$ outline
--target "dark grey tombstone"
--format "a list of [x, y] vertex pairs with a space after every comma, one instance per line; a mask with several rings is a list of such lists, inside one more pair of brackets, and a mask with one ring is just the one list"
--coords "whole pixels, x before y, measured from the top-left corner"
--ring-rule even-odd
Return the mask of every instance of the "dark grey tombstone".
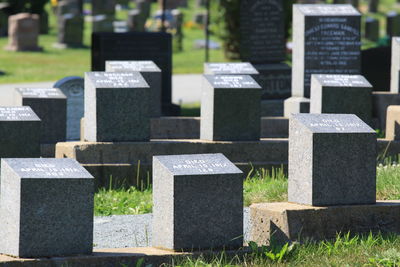
[[180, 251], [204, 249], [238, 248], [243, 245], [243, 173], [222, 154], [200, 154], [194, 155], [153, 156], [153, 233], [152, 246]]
[[392, 43], [391, 52], [392, 50], [391, 57], [391, 77], [390, 82], [391, 80], [390, 87], [390, 92], [398, 94], [399, 92], [400, 94], [400, 77], [399, 79], [400, 71], [400, 37], [393, 37], [392, 39]]
[[376, 202], [376, 149], [377, 143], [375, 131], [356, 116], [351, 114], [294, 114], [290, 120], [289, 125], [289, 156], [288, 201], [301, 204], [319, 206], [365, 204], [372, 204]]
[[56, 82], [53, 87], [58, 88], [62, 91], [67, 98], [67, 115], [66, 138], [69, 141], [75, 141], [80, 140], [80, 122], [84, 115], [84, 79], [80, 77], [74, 76], [69, 76], [71, 77], [66, 77]]
[[109, 17], [103, 14], [101, 15], [97, 15], [92, 17], [92, 31], [93, 33], [98, 32], [113, 32], [113, 24], [114, 18]]
[[93, 247], [93, 218], [94, 178], [76, 161], [72, 159], [54, 159], [32, 158], [19, 159], [11, 158], [2, 158], [1, 163], [1, 183], [0, 232], [2, 239], [0, 243], [0, 253], [21, 257], [41, 257], [64, 256], [83, 254], [91, 254]]
[[129, 31], [136, 31], [141, 32], [145, 31], [145, 24], [147, 19], [144, 15], [139, 9], [135, 9], [128, 12], [128, 16], [127, 23]]
[[387, 36], [391, 37], [400, 35], [400, 14], [399, 14], [395, 11], [391, 11], [387, 13], [386, 18], [386, 32]]
[[20, 106], [30, 106], [34, 112], [38, 115], [41, 120], [41, 144], [54, 144], [58, 142], [66, 141], [66, 123], [67, 101], [66, 97], [59, 88], [17, 88], [15, 91], [15, 105]]
[[372, 95], [373, 87], [362, 75], [326, 75], [312, 74], [310, 113], [324, 113], [347, 114], [355, 114], [367, 124], [371, 125], [372, 121]]
[[107, 15], [105, 16], [110, 17], [114, 18], [115, 14], [115, 10], [116, 2], [115, 0], [92, 0], [92, 16], [103, 15]]
[[200, 139], [215, 141], [238, 141], [259, 140], [260, 136], [260, 106], [261, 88], [251, 76], [247, 75], [204, 75], [201, 105], [201, 116]]
[[361, 70], [361, 55], [360, 14], [352, 5], [301, 5], [297, 4], [293, 6], [293, 59], [292, 96], [310, 97], [310, 86], [311, 74], [360, 74]]
[[106, 61], [106, 72], [139, 72], [143, 77], [150, 87], [150, 112], [152, 117], [161, 117], [161, 85], [162, 73], [158, 66], [154, 62], [150, 61]]
[[140, 141], [149, 141], [150, 135], [150, 88], [140, 73], [136, 72], [123, 73], [101, 72], [87, 72], [85, 75], [85, 111], [84, 130], [85, 140], [95, 142], [117, 142]]
[[40, 157], [41, 120], [29, 106], [19, 106], [17, 107], [0, 107], [0, 158], [12, 157], [19, 158]]
[[379, 41], [380, 30], [379, 27], [379, 20], [376, 19], [372, 17], [367, 17], [365, 21], [365, 38], [371, 41], [377, 42], [378, 41]]
[[262, 0], [241, 0], [240, 12], [241, 54], [242, 61], [247, 61], [254, 63], [281, 62], [285, 60], [286, 42], [285, 38], [283, 0], [270, 0], [266, 1]]
[[105, 71], [105, 60], [151, 60], [162, 70], [162, 111], [163, 115], [179, 115], [180, 111], [180, 107], [171, 103], [172, 93], [172, 37], [170, 33], [154, 32], [130, 32], [126, 33], [92, 33], [92, 48], [91, 52], [92, 64], [92, 71]]
[[253, 65], [257, 70], [259, 72], [259, 76], [257, 81], [262, 88], [262, 100], [270, 100], [285, 99], [291, 96], [291, 91], [292, 83], [291, 85], [292, 75], [292, 68], [288, 64], [284, 63], [276, 63], [274, 64], [255, 64]]
[[57, 45], [63, 48], [68, 47], [79, 47], [83, 46], [83, 38], [84, 20], [82, 16], [71, 14], [66, 14], [59, 17], [58, 26], [58, 43]]

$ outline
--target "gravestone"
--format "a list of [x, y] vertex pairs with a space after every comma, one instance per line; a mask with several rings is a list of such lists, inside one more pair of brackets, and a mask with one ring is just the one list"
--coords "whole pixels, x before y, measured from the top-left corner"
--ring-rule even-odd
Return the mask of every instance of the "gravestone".
[[248, 61], [252, 63], [281, 62], [285, 60], [286, 43], [284, 31], [284, 16], [282, 0], [242, 0], [240, 8], [241, 13], [240, 13], [241, 51], [241, 57], [242, 61]]
[[386, 135], [386, 139], [391, 140], [400, 140], [400, 106], [398, 105], [392, 105], [387, 108], [386, 129], [385, 133]]
[[375, 131], [355, 115], [351, 114], [296, 114], [291, 117], [289, 124], [289, 168], [288, 201], [301, 204], [317, 206], [363, 204], [373, 204], [376, 200], [376, 148], [377, 144]]
[[[293, 6], [293, 62], [292, 67], [293, 71], [292, 84], [292, 96], [310, 98], [310, 83], [312, 74], [350, 74], [348, 75], [360, 74], [361, 70], [360, 14], [352, 5], [307, 5], [297, 4]], [[285, 116], [290, 116], [293, 110], [298, 110], [298, 107], [293, 107], [285, 105]]]
[[262, 88], [262, 93], [261, 112], [262, 116], [283, 116], [283, 100], [291, 96], [291, 67], [283, 62], [286, 58], [285, 16], [283, 4], [284, 0], [245, 0], [241, 2], [240, 11], [240, 31], [241, 35], [240, 48], [241, 59], [252, 63], [254, 67], [259, 73], [259, 77], [257, 81]]
[[93, 142], [116, 142], [139, 141], [148, 141], [150, 137], [150, 100], [150, 88], [142, 76], [138, 72], [122, 73], [100, 72], [87, 72], [85, 75], [85, 111], [84, 128], [85, 140]]
[[389, 11], [386, 15], [386, 33], [388, 37], [399, 36], [400, 34], [400, 14], [399, 14], [395, 11]]
[[261, 88], [251, 76], [247, 75], [204, 75], [201, 103], [201, 112], [200, 139], [204, 140], [219, 141], [238, 141], [259, 140], [260, 136], [260, 104]]
[[159, 32], [131, 32], [127, 33], [94, 33], [92, 36], [92, 71], [105, 71], [105, 60], [151, 60], [162, 70], [162, 109], [163, 115], [179, 115], [180, 111], [180, 107], [171, 103], [172, 91], [171, 87], [172, 83], [172, 39], [170, 34]]
[[373, 87], [362, 75], [329, 75], [313, 74], [311, 80], [311, 94], [310, 113], [325, 113], [348, 114], [355, 114], [367, 124], [371, 125], [372, 119], [372, 95]]
[[62, 1], [58, 1], [56, 12], [58, 18], [66, 14], [71, 14], [79, 16], [82, 16], [83, 12], [82, 13], [83, 10], [82, 1], [76, 0], [60, 0]]
[[391, 60], [391, 46], [379, 46], [371, 48], [362, 50], [361, 56], [362, 68], [362, 74], [373, 86], [375, 91], [389, 91], [390, 86]]
[[35, 113], [41, 118], [41, 144], [54, 144], [58, 142], [62, 142], [66, 140], [66, 114], [67, 110], [66, 103], [66, 96], [62, 93], [60, 89], [52, 88], [17, 88], [15, 91], [15, 105], [20, 106], [30, 106]]
[[136, 0], [136, 10], [137, 8], [146, 20], [150, 15], [151, 13], [151, 0]]
[[6, 46], [6, 50], [15, 51], [40, 51], [43, 49], [38, 46], [38, 41], [40, 25], [39, 24], [39, 17], [37, 14], [21, 13], [9, 17], [8, 27], [8, 45]]
[[220, 248], [237, 248], [243, 246], [243, 173], [222, 154], [200, 154], [196, 155], [153, 156], [153, 233], [152, 244], [154, 246], [178, 251], [183, 250], [190, 250]]
[[[188, 0], [167, 0], [166, 3], [165, 9], [170, 10], [180, 8], [188, 7]], [[163, 9], [163, 0], [158, 0], [158, 4], [160, 9]]]
[[136, 31], [141, 32], [145, 31], [145, 24], [147, 19], [142, 12], [138, 9], [135, 9], [128, 12], [128, 17], [127, 21], [128, 27], [130, 31]]
[[70, 14], [66, 14], [58, 17], [58, 41], [57, 46], [62, 48], [71, 47], [79, 47], [83, 46], [83, 37], [84, 21], [83, 17], [79, 15]]
[[400, 93], [400, 81], [399, 77], [400, 73], [400, 37], [394, 37], [392, 38], [391, 57], [391, 69], [390, 88], [390, 92], [395, 93]]
[[143, 77], [150, 87], [150, 113], [152, 117], [161, 117], [161, 85], [162, 73], [156, 64], [152, 61], [106, 61], [106, 72], [139, 72]]
[[29, 158], [22, 159], [9, 158], [1, 160], [1, 167], [0, 218], [0, 231], [2, 238], [0, 245], [0, 253], [21, 257], [41, 257], [66, 256], [80, 254], [91, 254], [93, 246], [93, 218], [94, 178], [76, 161], [72, 159], [57, 159]]
[[0, 158], [11, 157], [19, 158], [36, 157], [40, 157], [41, 120], [31, 108], [26, 106], [18, 107], [0, 107]]
[[252, 76], [252, 78], [256, 80], [259, 73], [258, 72], [252, 65], [251, 63], [247, 62], [239, 62], [237, 63], [204, 63], [204, 74], [217, 75], [248, 75]]
[[372, 17], [367, 17], [365, 21], [365, 38], [371, 41], [375, 42], [379, 41], [379, 34], [380, 36], [379, 27], [379, 20], [376, 19]]
[[114, 18], [112, 18], [103, 14], [101, 15], [97, 15], [92, 17], [92, 31], [93, 33], [98, 32], [113, 32], [113, 24]]
[[8, 3], [3, 3], [0, 3], [0, 36], [7, 36], [8, 28], [8, 16], [10, 8], [10, 4]]
[[71, 77], [66, 77], [56, 82], [53, 87], [55, 88], [59, 88], [67, 98], [67, 115], [66, 138], [69, 141], [75, 141], [80, 140], [80, 121], [84, 115], [84, 79], [80, 77], [74, 76], [69, 76]]
[[115, 14], [115, 10], [116, 2], [115, 0], [92, 0], [92, 16], [101, 15], [105, 15], [109, 17], [114, 18]]

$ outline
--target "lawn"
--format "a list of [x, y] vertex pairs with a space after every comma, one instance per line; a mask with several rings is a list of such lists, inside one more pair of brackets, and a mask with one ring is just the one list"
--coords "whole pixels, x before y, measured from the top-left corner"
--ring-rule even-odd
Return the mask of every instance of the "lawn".
[[[194, 259], [190, 257], [184, 257], [176, 260], [172, 266], [194, 266], [198, 267], [215, 266], [335, 266], [362, 266], [391, 267], [400, 266], [400, 237], [396, 235], [372, 235], [351, 237], [346, 233], [342, 233], [336, 240], [323, 242], [298, 244], [286, 247], [281, 246], [261, 247], [251, 243], [254, 252], [242, 257], [227, 258], [223, 253], [211, 258], [204, 258]], [[138, 214], [151, 212], [151, 187], [141, 191], [131, 188], [127, 190], [119, 189], [104, 189], [95, 194], [95, 215], [126, 214]], [[252, 170], [244, 181], [244, 204], [248, 207], [251, 203], [283, 201], [287, 201], [287, 178], [281, 168], [270, 171], [261, 169]], [[377, 167], [377, 199], [386, 200], [393, 200], [400, 199], [400, 166], [396, 163], [386, 163]]]
[[[66, 76], [83, 76], [84, 72], [90, 71], [90, 45], [91, 23], [85, 21], [84, 40], [85, 48], [79, 49], [68, 49], [62, 50], [52, 47], [57, 40], [56, 23], [56, 18], [48, 5], [50, 31], [48, 35], [40, 35], [39, 41], [39, 45], [44, 48], [44, 52], [10, 52], [3, 49], [8, 42], [7, 37], [0, 37], [0, 70], [7, 74], [0, 77], [0, 84], [45, 81], [55, 81]], [[203, 70], [204, 56], [205, 53], [203, 49], [195, 49], [193, 45], [195, 40], [204, 39], [204, 29], [199, 25], [189, 22], [193, 18], [194, 12], [194, 1], [192, 0], [189, 8], [182, 9], [186, 22], [184, 28], [184, 34], [183, 51], [179, 52], [175, 51], [173, 58], [173, 69], [174, 73], [201, 73]], [[212, 50], [209, 58], [213, 61], [226, 61], [222, 50]], [[116, 18], [123, 21], [127, 16], [127, 11], [119, 11]], [[154, 11], [158, 8], [154, 3], [152, 9]], [[85, 5], [85, 9], [90, 9], [90, 5]], [[212, 38], [216, 41], [219, 40]]]

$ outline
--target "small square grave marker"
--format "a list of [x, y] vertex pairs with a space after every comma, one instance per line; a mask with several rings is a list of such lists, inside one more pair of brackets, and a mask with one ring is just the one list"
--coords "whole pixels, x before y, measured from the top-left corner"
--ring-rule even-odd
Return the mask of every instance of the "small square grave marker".
[[0, 228], [1, 237], [0, 248], [0, 253], [21, 257], [40, 257], [65, 256], [79, 254], [91, 254], [93, 245], [93, 213], [94, 179], [79, 163], [72, 159], [16, 159], [9, 158], [1, 160]]
[[213, 248], [235, 248], [243, 246], [243, 173], [222, 154], [199, 154], [196, 155], [153, 156], [153, 163], [153, 246], [176, 250], [208, 249]]
[[289, 202], [318, 206], [361, 204], [373, 204], [376, 200], [376, 132], [356, 116], [351, 114], [294, 114], [290, 120], [289, 125], [289, 175], [288, 196]]
[[85, 129], [84, 134], [87, 141], [101, 142], [128, 141], [148, 141], [150, 134], [150, 121], [149, 104], [150, 90], [149, 86], [140, 74], [136, 72], [132, 73], [91, 72], [90, 72], [85, 74]]
[[260, 106], [261, 88], [254, 79], [247, 75], [204, 75], [204, 79], [201, 106], [201, 121], [200, 138], [204, 140], [222, 141], [243, 140], [259, 140], [260, 136]]

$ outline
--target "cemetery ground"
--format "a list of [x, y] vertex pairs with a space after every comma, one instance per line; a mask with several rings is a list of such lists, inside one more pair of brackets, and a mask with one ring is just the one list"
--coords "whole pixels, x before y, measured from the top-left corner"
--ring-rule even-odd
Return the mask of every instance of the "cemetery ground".
[[[61, 50], [53, 47], [57, 39], [56, 24], [56, 17], [48, 4], [47, 8], [49, 15], [49, 25], [50, 29], [49, 34], [40, 35], [39, 40], [39, 45], [44, 48], [43, 52], [18, 52], [3, 51], [8, 41], [6, 37], [0, 37], [0, 70], [5, 72], [6, 75], [0, 75], [0, 83], [17, 83], [47, 81], [56, 81], [67, 76], [81, 76], [90, 69], [90, 58], [91, 30], [92, 26], [90, 22], [85, 22], [84, 39], [84, 48], [69, 48]], [[173, 57], [173, 69], [175, 74], [198, 73], [202, 73], [203, 69], [204, 53], [204, 49], [194, 49], [194, 41], [204, 39], [204, 29], [200, 26], [191, 22], [187, 22], [184, 27], [183, 51], [179, 52], [175, 51]], [[210, 50], [210, 58], [214, 61], [227, 61], [224, 56], [222, 49]], [[191, 20], [194, 14], [194, 1], [190, 1], [189, 8], [182, 9], [186, 20]], [[127, 11], [118, 11], [116, 19], [125, 20], [127, 15]], [[156, 4], [153, 4], [152, 11], [156, 11]], [[214, 36], [212, 40], [219, 42]], [[85, 8], [90, 10], [90, 7]]]
[[[178, 258], [173, 266], [400, 266], [400, 238], [396, 235], [381, 235], [351, 236], [347, 233], [341, 233], [336, 240], [313, 243], [306, 240], [301, 244], [295, 244], [284, 246], [259, 247], [251, 243], [252, 253], [242, 256], [228, 257], [222, 253], [211, 257], [198, 258], [186, 257]], [[152, 208], [151, 197], [152, 192], [151, 188], [136, 189], [132, 187], [127, 189], [119, 188], [104, 188], [95, 194], [95, 216], [150, 213]], [[287, 178], [282, 169], [275, 169], [272, 173], [260, 168], [250, 172], [244, 181], [244, 205], [248, 206], [253, 203], [264, 202], [278, 202], [287, 201]], [[387, 160], [377, 166], [377, 200], [394, 200], [400, 198], [400, 167], [398, 163]]]

